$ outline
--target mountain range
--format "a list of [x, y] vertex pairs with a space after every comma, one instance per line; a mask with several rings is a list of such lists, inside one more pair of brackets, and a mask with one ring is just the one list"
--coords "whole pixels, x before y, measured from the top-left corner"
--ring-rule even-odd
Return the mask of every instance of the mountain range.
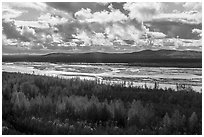
[[4, 63], [5, 62], [27, 61], [32, 62], [50, 62], [77, 63], [119, 63], [140, 64], [156, 64], [160, 66], [159, 64], [170, 64], [174, 66], [178, 66], [179, 63], [180, 64], [188, 64], [186, 65], [190, 67], [193, 66], [198, 66], [202, 67], [202, 52], [196, 51], [187, 51], [165, 50], [159, 50], [155, 51], [151, 50], [143, 50], [143, 51], [128, 53], [106, 53], [100, 52], [78, 53], [51, 53], [44, 55], [3, 55], [2, 59]]

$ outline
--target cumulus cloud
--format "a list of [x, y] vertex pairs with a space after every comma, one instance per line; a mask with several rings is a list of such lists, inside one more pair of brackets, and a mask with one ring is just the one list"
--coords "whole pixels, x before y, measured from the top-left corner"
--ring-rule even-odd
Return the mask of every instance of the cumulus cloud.
[[53, 42], [53, 36], [49, 34], [48, 35], [44, 34], [42, 34], [38, 37], [41, 37], [38, 39], [40, 39], [42, 43], [49, 43]]
[[73, 37], [82, 41], [83, 41], [84, 45], [88, 46], [95, 45], [113, 45], [114, 41], [122, 40], [131, 41], [137, 41], [140, 37], [143, 32], [135, 27], [134, 25], [127, 25], [127, 26], [123, 24], [117, 23], [115, 23], [110, 25], [110, 24], [105, 26], [105, 31], [97, 32], [93, 30], [95, 29], [80, 29], [78, 28], [77, 34], [71, 36], [73, 36]]
[[9, 45], [17, 45], [17, 39], [9, 39], [5, 36], [7, 35], [2, 34], [2, 46]]
[[180, 37], [178, 38], [185, 39], [199, 39], [198, 35], [192, 33], [192, 29], [196, 28], [198, 29], [202, 29], [202, 24], [192, 24], [181, 22], [165, 20], [155, 20], [147, 23], [148, 25], [149, 23], [150, 28], [149, 26], [150, 31], [155, 31], [164, 33], [164, 34], [168, 36], [166, 37], [173, 38], [177, 38], [178, 35]]
[[[53, 41], [55, 43], [62, 43], [63, 41], [63, 37], [58, 33], [56, 33], [52, 35]], [[49, 37], [48, 36], [48, 38], [49, 38]]]
[[45, 22], [33, 21], [27, 21], [17, 20], [16, 19], [15, 24], [17, 27], [26, 26], [31, 27], [38, 28], [42, 29], [49, 28], [49, 24]]
[[137, 24], [137, 22], [127, 21], [128, 22], [120, 23], [115, 23], [109, 26], [106, 26], [105, 33], [106, 33], [108, 38], [112, 40], [118, 40], [116, 39], [127, 40], [132, 40], [137, 41], [144, 32], [144, 29], [142, 24]]
[[[177, 47], [173, 46], [176, 50], [180, 42], [180, 48], [184, 42], [185, 47], [192, 47], [192, 43], [181, 41], [181, 39], [200, 40], [202, 32], [202, 8], [200, 3], [179, 3], [178, 5], [170, 3], [138, 3], [134, 2], [130, 3], [100, 3], [90, 2], [82, 3], [78, 2], [42, 3], [28, 3], [3, 3], [2, 14], [2, 35], [3, 33], [2, 41], [4, 45], [15, 45], [26, 49], [27, 50], [51, 50], [56, 51], [65, 50], [76, 51], [91, 50], [110, 51], [114, 50], [121, 51], [130, 51], [135, 49], [139, 50], [147, 48], [151, 48], [154, 49], [163, 47], [162, 40], [169, 38], [173, 39], [174, 42], [177, 41]], [[150, 39], [154, 39], [152, 46], [146, 42]], [[32, 14], [35, 19], [30, 18], [26, 19], [29, 14]]]
[[[71, 39], [75, 38], [80, 40], [84, 42], [86, 46], [87, 45], [97, 45], [99, 44], [95, 44], [95, 40], [102, 44], [103, 45], [113, 45], [112, 41], [120, 39], [125, 40], [138, 40], [140, 36], [143, 31], [144, 27], [142, 23], [137, 21], [138, 20], [131, 20], [124, 14], [121, 11], [113, 9], [110, 11], [104, 11], [92, 13], [91, 9], [82, 9], [74, 14], [76, 19], [63, 24], [59, 25], [56, 26], [64, 38], [65, 41], [67, 42]], [[99, 39], [99, 35], [100, 33], [100, 37]]]
[[95, 33], [92, 38], [91, 40], [92, 40], [93, 45], [97, 45], [108, 46], [112, 45], [112, 42], [108, 39], [107, 39], [103, 33]]
[[142, 21], [151, 20], [152, 17], [160, 12], [161, 6], [161, 4], [159, 3], [138, 3], [132, 2], [130, 3], [126, 3], [123, 8], [128, 11], [129, 11], [129, 17], [132, 19], [137, 19], [138, 21]]
[[[200, 51], [202, 46], [202, 44], [201, 40], [188, 40], [184, 39], [170, 38], [165, 38], [163, 39], [154, 39], [154, 43], [153, 48], [158, 49], [163, 49], [178, 50], [195, 50]], [[143, 43], [145, 43], [144, 40]]]
[[34, 29], [27, 26], [23, 26], [21, 30], [21, 35], [26, 36], [27, 38], [31, 38], [30, 39], [35, 37], [35, 30]]
[[22, 36], [20, 32], [16, 26], [14, 22], [15, 21], [10, 21], [2, 20], [2, 24], [3, 32], [1, 33], [5, 34], [8, 39], [20, 39], [24, 41], [29, 41], [26, 37]]
[[194, 28], [192, 31], [192, 33], [197, 33], [198, 34], [202, 33], [202, 30]]
[[87, 9], [82, 8], [82, 9], [78, 11], [75, 13], [75, 17], [80, 20], [83, 20], [92, 18], [92, 16], [91, 9], [87, 8]]
[[87, 45], [90, 46], [91, 44], [91, 39], [85, 31], [83, 31], [75, 35], [73, 35], [74, 37], [84, 42], [83, 44], [87, 46]]
[[69, 18], [67, 18], [69, 17], [65, 18], [59, 15], [47, 13], [48, 14], [41, 14], [36, 21], [29, 21], [17, 20], [15, 21], [15, 25], [19, 27], [21, 26], [25, 26], [37, 28], [42, 29], [47, 29], [56, 25], [63, 24], [67, 22]]
[[94, 13], [93, 17], [94, 16], [93, 20], [100, 21], [98, 22], [103, 22], [102, 19], [104, 19], [104, 22], [115, 22], [124, 21], [128, 19], [126, 15], [125, 15], [121, 12], [119, 11], [121, 10], [112, 10], [112, 11], [108, 13], [107, 11], [98, 12]]
[[202, 30], [201, 29], [197, 29], [195, 27], [192, 31], [193, 34], [198, 34], [201, 38], [202, 36]]
[[[2, 33], [9, 39], [16, 39], [18, 43], [21, 42], [34, 42], [39, 43], [37, 42], [44, 43], [50, 43], [54, 42], [63, 43], [62, 38], [60, 34], [53, 33], [55, 28], [38, 28], [28, 25], [23, 24], [18, 26], [16, 24], [15, 26], [15, 21], [7, 21], [3, 20], [2, 25], [3, 29]], [[21, 43], [20, 45], [22, 45]], [[26, 45], [25, 43], [24, 45]]]
[[[63, 39], [66, 39], [66, 37], [63, 38], [62, 36], [64, 31], [60, 31], [59, 33], [59, 28], [58, 30], [57, 25], [61, 25], [67, 23], [69, 19], [65, 19], [64, 17], [58, 15], [47, 13], [48, 14], [43, 14], [40, 16], [39, 17], [37, 21], [15, 21], [15, 25], [17, 26], [17, 30], [21, 33], [20, 34], [28, 39], [33, 42], [40, 43], [52, 46], [53, 43], [64, 43]], [[41, 47], [40, 45], [39, 47]]]
[[49, 24], [53, 26], [53, 25], [62, 24], [68, 21], [68, 19], [52, 14], [48, 13], [43, 15], [42, 15], [38, 18], [38, 22], [40, 22], [42, 24], [47, 24], [45, 23]]
[[105, 23], [110, 22], [114, 22], [123, 21], [128, 19], [129, 18], [125, 15], [119, 10], [111, 9], [110, 13], [109, 11], [102, 10], [104, 11], [102, 11], [93, 13], [92, 15], [91, 10], [92, 9], [84, 9], [82, 8], [81, 10], [75, 13], [75, 17], [80, 20], [82, 21], [93, 22]]
[[161, 32], [147, 32], [147, 35], [149, 35], [154, 38], [157, 39], [165, 38], [166, 36], [167, 35]]
[[89, 34], [94, 33], [103, 33], [105, 29], [105, 25], [103, 24], [101, 24], [97, 22], [90, 23], [86, 22], [81, 22], [77, 20], [72, 20], [74, 21], [69, 21], [63, 24], [56, 25], [56, 27], [58, 31], [62, 36], [64, 41], [67, 42], [68, 42], [74, 38], [73, 36], [82, 32], [83, 31], [89, 33]]
[[[154, 16], [153, 17], [150, 21], [148, 21], [144, 22], [148, 24], [150, 23], [151, 24], [149, 28], [151, 28], [151, 31], [158, 31], [164, 33], [168, 37], [175, 38], [178, 36], [180, 37], [178, 38], [191, 39], [199, 39], [199, 37], [196, 33], [192, 33], [192, 29], [194, 28], [201, 29], [202, 27], [202, 12], [201, 3], [192, 2], [188, 2], [186, 3], [174, 3], [174, 5], [177, 4], [178, 7], [180, 7], [180, 9], [178, 8], [172, 11], [172, 6], [171, 9], [170, 8], [168, 12], [162, 12]], [[169, 8], [173, 3], [168, 4], [168, 3], [162, 6], [165, 6], [162, 8]]]

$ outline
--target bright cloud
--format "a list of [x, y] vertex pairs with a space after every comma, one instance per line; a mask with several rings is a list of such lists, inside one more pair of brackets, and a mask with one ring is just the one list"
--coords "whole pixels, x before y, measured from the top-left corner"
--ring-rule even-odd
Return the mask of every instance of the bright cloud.
[[35, 30], [32, 28], [27, 27], [29, 26], [23, 26], [21, 30], [21, 35], [25, 36], [29, 38], [35, 37]]
[[27, 26], [37, 28], [46, 29], [44, 28], [49, 28], [49, 24], [45, 22], [33, 21], [25, 21], [17, 20], [16, 22], [15, 20], [15, 25], [19, 27], [22, 26]]
[[74, 36], [76, 38], [84, 42], [85, 45], [91, 46], [91, 39], [85, 31], [83, 31]]
[[119, 10], [112, 9], [111, 12], [106, 11], [96, 12], [92, 14], [91, 11], [91, 9], [84, 9], [82, 8], [81, 10], [75, 13], [75, 17], [81, 21], [94, 22], [104, 23], [111, 22], [116, 22], [123, 21], [128, 19], [129, 18], [125, 15]]
[[167, 36], [163, 33], [159, 32], [147, 32], [147, 34], [156, 39], [166, 38], [165, 37]]
[[[38, 51], [42, 50], [51, 51], [64, 51], [68, 50], [74, 52], [86, 50], [94, 51], [98, 49], [102, 50], [119, 51], [124, 51], [148, 49], [159, 49], [164, 48], [171, 49], [181, 49], [187, 47], [190, 49], [201, 49], [202, 27], [202, 4], [197, 2], [189, 3], [139, 3], [135, 2], [121, 3], [93, 3], [95, 2], [79, 3], [76, 2], [72, 3], [65, 2], [61, 3], [47, 3], [25, 2], [21, 3], [7, 2], [2, 3], [2, 39], [3, 45], [7, 45], [9, 49], [15, 46], [15, 50], [19, 48], [29, 50]], [[171, 42], [165, 42], [169, 40]]]
[[42, 15], [38, 18], [38, 21], [42, 24], [47, 24], [45, 23], [52, 25], [62, 24], [67, 22], [68, 20], [68, 19], [55, 15], [53, 15], [49, 13]]
[[194, 28], [192, 31], [192, 33], [197, 34], [201, 37], [202, 37], [202, 30]]
[[7, 36], [3, 34], [2, 37], [2, 44], [5, 45], [16, 45], [17, 43], [17, 39], [9, 39], [6, 37]]
[[161, 4], [159, 3], [140, 3], [130, 2], [132, 3], [128, 3], [124, 4], [124, 9], [128, 11], [129, 11], [129, 17], [132, 19], [137, 19], [138, 21], [142, 21], [151, 20], [152, 17], [160, 12], [161, 6]]

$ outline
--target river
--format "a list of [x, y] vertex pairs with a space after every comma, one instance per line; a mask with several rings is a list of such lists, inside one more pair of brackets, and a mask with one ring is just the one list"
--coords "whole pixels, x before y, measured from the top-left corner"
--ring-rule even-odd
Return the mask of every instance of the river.
[[125, 63], [94, 63], [71, 63], [67, 64], [61, 63], [36, 62], [35, 62], [2, 62], [2, 72], [16, 72], [32, 74], [39, 75], [53, 76], [57, 76], [63, 78], [72, 78], [77, 77], [81, 79], [96, 80], [108, 84], [117, 84], [126, 82], [126, 86], [142, 86], [146, 85], [148, 87], [154, 87], [155, 81], [159, 86], [159, 88], [171, 88], [177, 90], [177, 84], [181, 85], [185, 85], [190, 88], [198, 92], [202, 92], [202, 68], [183, 68], [161, 67], [149, 67], [129, 66]]

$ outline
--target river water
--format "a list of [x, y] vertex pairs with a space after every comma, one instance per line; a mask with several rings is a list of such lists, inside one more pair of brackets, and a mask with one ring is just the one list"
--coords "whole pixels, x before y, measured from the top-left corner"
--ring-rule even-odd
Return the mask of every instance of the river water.
[[33, 74], [38, 75], [57, 76], [63, 78], [72, 78], [77, 77], [81, 79], [93, 80], [97, 80], [104, 83], [115, 84], [124, 83], [126, 80], [126, 86], [140, 86], [144, 87], [145, 84], [148, 87], [154, 87], [155, 82], [159, 83], [159, 88], [171, 88], [177, 90], [177, 84], [181, 85], [185, 85], [190, 88], [198, 92], [202, 92], [202, 68], [183, 68], [161, 67], [147, 67], [129, 66], [125, 63], [116, 64], [112, 63], [71, 63], [67, 64], [59, 63], [36, 62], [2, 62], [2, 72], [16, 72]]

